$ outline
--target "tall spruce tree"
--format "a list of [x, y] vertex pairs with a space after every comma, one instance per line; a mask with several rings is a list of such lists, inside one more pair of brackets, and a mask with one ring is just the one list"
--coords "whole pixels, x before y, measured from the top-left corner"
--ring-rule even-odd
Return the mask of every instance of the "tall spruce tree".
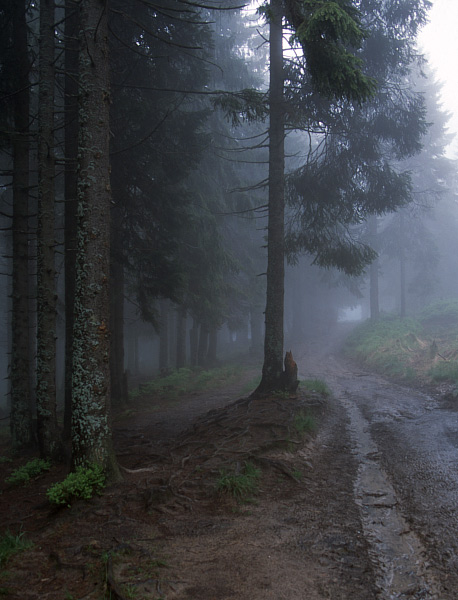
[[347, 99], [360, 103], [372, 95], [374, 91], [374, 81], [364, 76], [361, 71], [361, 61], [348, 51], [349, 46], [356, 49], [361, 46], [364, 35], [359, 19], [359, 14], [353, 3], [343, 0], [339, 2], [326, 2], [308, 1], [302, 4], [292, 1], [284, 3], [274, 0], [265, 11], [270, 21], [270, 66], [271, 72], [269, 105], [270, 111], [269, 124], [269, 205], [266, 322], [262, 379], [255, 393], [262, 394], [277, 389], [286, 389], [296, 385], [295, 381], [289, 381], [283, 370], [284, 262], [285, 258], [284, 241], [284, 138], [285, 134], [284, 73], [282, 40], [283, 36], [283, 16], [293, 31], [293, 38], [301, 45], [305, 60], [303, 66], [310, 74], [313, 84], [318, 92], [328, 97], [340, 99]]
[[37, 432], [41, 455], [46, 458], [59, 458], [61, 453], [60, 446], [60, 435], [57, 423], [56, 388], [56, 297], [55, 240], [55, 194], [54, 183], [55, 179], [54, 138], [55, 42], [54, 36], [55, 12], [54, 0], [41, 0], [40, 5], [39, 70], [38, 193], [37, 267]]
[[102, 465], [111, 479], [120, 477], [112, 446], [109, 360], [110, 352], [109, 329], [110, 221], [111, 199], [109, 152], [109, 110], [111, 98], [110, 90], [107, 15], [107, 4], [96, 0], [82, 0], [80, 7], [79, 64], [79, 118], [78, 169], [78, 216], [73, 364], [72, 461], [75, 466], [93, 463]]
[[30, 103], [30, 65], [27, 18], [26, 19], [27, 4], [24, 0], [12, 1], [12, 34], [15, 69], [10, 71], [13, 79], [14, 129], [12, 136], [13, 168], [12, 186], [13, 190], [12, 248], [13, 252], [12, 269], [12, 313], [11, 400], [11, 430], [13, 447], [20, 447], [33, 444], [32, 411], [30, 404], [29, 381], [30, 364], [29, 353], [29, 280], [28, 225], [30, 174], [30, 133], [29, 129], [30, 119], [29, 109]]

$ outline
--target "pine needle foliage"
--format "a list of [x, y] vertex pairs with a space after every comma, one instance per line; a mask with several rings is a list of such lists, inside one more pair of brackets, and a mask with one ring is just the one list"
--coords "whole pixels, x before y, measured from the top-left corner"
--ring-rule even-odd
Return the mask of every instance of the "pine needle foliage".
[[361, 104], [375, 95], [376, 83], [374, 79], [365, 75], [362, 71], [363, 62], [353, 51], [360, 48], [367, 34], [362, 26], [359, 12], [349, 0], [330, 1], [326, 0], [306, 0], [300, 3], [295, 0], [287, 0], [286, 5], [286, 17], [293, 29], [290, 42], [300, 44], [304, 53], [314, 89], [320, 94], [331, 99], [344, 99]]

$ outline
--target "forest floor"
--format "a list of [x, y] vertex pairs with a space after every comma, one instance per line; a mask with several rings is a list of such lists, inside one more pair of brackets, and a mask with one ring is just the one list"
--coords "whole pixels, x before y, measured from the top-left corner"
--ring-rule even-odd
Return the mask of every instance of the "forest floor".
[[[47, 487], [65, 477], [64, 468], [54, 468], [22, 487], [5, 484], [5, 478], [28, 458], [21, 456], [0, 464], [0, 530], [22, 535], [34, 544], [1, 566], [0, 593], [13, 600], [41, 599], [58, 600], [84, 599], [245, 600], [371, 600], [381, 597], [370, 549], [361, 521], [361, 512], [355, 500], [354, 490], [359, 464], [355, 456], [345, 407], [331, 397], [300, 389], [295, 397], [274, 396], [253, 400], [240, 393], [252, 373], [244, 373], [243, 380], [228, 388], [180, 397], [172, 403], [143, 397], [127, 410], [114, 416], [114, 442], [124, 481], [107, 487], [103, 495], [59, 509], [52, 508], [46, 497]], [[251, 472], [254, 486], [241, 500], [219, 488], [233, 484], [237, 493]], [[8, 451], [0, 448], [0, 456]]]

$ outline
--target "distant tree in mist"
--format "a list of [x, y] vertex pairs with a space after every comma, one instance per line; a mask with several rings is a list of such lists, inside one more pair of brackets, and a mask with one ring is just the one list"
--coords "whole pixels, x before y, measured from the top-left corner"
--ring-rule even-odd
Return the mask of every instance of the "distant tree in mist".
[[2, 38], [6, 43], [3, 49], [1, 75], [2, 94], [12, 99], [11, 104], [3, 101], [2, 124], [9, 134], [2, 136], [2, 143], [11, 147], [12, 157], [12, 176], [11, 180], [13, 204], [12, 213], [12, 317], [11, 321], [12, 335], [11, 366], [11, 418], [10, 422], [13, 447], [19, 448], [33, 443], [32, 410], [29, 389], [30, 360], [29, 355], [29, 259], [28, 245], [29, 239], [28, 219], [29, 215], [30, 169], [30, 74], [31, 64], [29, 52], [27, 16], [27, 3], [19, 0], [6, 3], [3, 11]]
[[[386, 1], [374, 6], [370, 3], [361, 3], [362, 19], [371, 29], [359, 55], [367, 66], [367, 73], [377, 81], [377, 91], [371, 100], [358, 107], [347, 107], [324, 101], [315, 102], [315, 112], [310, 111], [308, 123], [310, 129], [308, 161], [288, 177], [289, 222], [287, 246], [290, 257], [294, 259], [299, 251], [312, 255], [314, 263], [325, 268], [336, 267], [350, 275], [359, 275], [377, 256], [369, 238], [363, 235], [365, 220], [374, 229], [376, 217], [393, 211], [411, 201], [412, 181], [408, 169], [399, 168], [400, 161], [419, 152], [421, 148], [421, 139], [427, 128], [423, 96], [414, 90], [413, 81], [409, 74], [418, 62], [415, 46], [416, 33], [425, 20], [428, 3], [420, 1], [393, 11], [392, 2]], [[307, 107], [314, 99], [313, 90], [305, 88], [301, 98], [293, 86], [293, 98]], [[293, 63], [290, 76], [295, 79], [297, 68]], [[375, 263], [371, 270], [373, 283], [377, 270]], [[376, 300], [374, 294], [372, 308], [376, 311]]]
[[432, 72], [426, 68], [426, 76], [412, 80], [412, 85], [420, 89], [425, 101], [428, 128], [421, 138], [422, 149], [412, 156], [395, 163], [396, 168], [410, 172], [411, 183], [410, 202], [408, 206], [403, 207], [387, 220], [380, 223], [382, 231], [378, 236], [381, 257], [386, 263], [387, 259], [391, 261], [391, 265], [384, 268], [393, 270], [393, 264], [397, 263], [396, 274], [391, 285], [401, 318], [406, 316], [409, 310], [408, 301], [409, 294], [413, 303], [411, 308], [418, 309], [437, 295], [436, 290], [441, 287], [438, 275], [438, 266], [441, 259], [439, 252], [440, 239], [434, 236], [430, 228], [431, 218], [434, 219], [435, 208], [447, 192], [454, 174], [454, 163], [444, 155], [446, 146], [451, 137], [446, 132], [448, 117], [440, 105], [440, 84], [436, 81]]

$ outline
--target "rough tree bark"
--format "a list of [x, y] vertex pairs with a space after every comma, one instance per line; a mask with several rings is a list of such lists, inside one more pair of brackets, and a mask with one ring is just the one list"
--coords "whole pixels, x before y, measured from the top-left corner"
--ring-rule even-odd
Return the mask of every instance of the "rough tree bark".
[[54, 0], [41, 0], [40, 5], [39, 71], [38, 193], [37, 262], [37, 387], [36, 391], [37, 409], [37, 433], [41, 456], [46, 458], [61, 459], [60, 432], [57, 424], [56, 391], [56, 297], [55, 244], [55, 203], [54, 184], [55, 170], [54, 147], [54, 79], [55, 75], [54, 60]]
[[78, 195], [78, 219], [75, 308], [73, 375], [72, 429], [72, 461], [74, 466], [92, 463], [102, 465], [111, 479], [119, 478], [119, 472], [112, 447], [110, 393], [109, 285], [110, 265], [110, 206], [111, 200], [109, 154], [109, 113], [110, 97], [107, 28], [107, 3], [100, 0], [82, 0], [80, 7], [79, 93]]
[[65, 337], [65, 400], [64, 423], [64, 438], [69, 440], [71, 436], [73, 341], [76, 254], [77, 204], [77, 180], [78, 122], [78, 40], [79, 15], [78, 6], [74, 0], [66, 0], [65, 5], [65, 151], [66, 166], [64, 176], [65, 194]]
[[29, 158], [30, 154], [29, 131], [29, 69], [26, 12], [26, 2], [17, 0], [13, 4], [13, 35], [14, 53], [17, 61], [14, 102], [14, 132], [12, 145], [13, 157], [13, 178], [12, 182], [13, 194], [12, 249], [13, 256], [12, 293], [12, 318], [11, 395], [11, 417], [10, 422], [13, 448], [18, 448], [30, 445], [33, 441], [32, 415], [29, 392], [29, 339], [28, 282], [29, 278], [28, 265], [28, 214], [29, 192]]

